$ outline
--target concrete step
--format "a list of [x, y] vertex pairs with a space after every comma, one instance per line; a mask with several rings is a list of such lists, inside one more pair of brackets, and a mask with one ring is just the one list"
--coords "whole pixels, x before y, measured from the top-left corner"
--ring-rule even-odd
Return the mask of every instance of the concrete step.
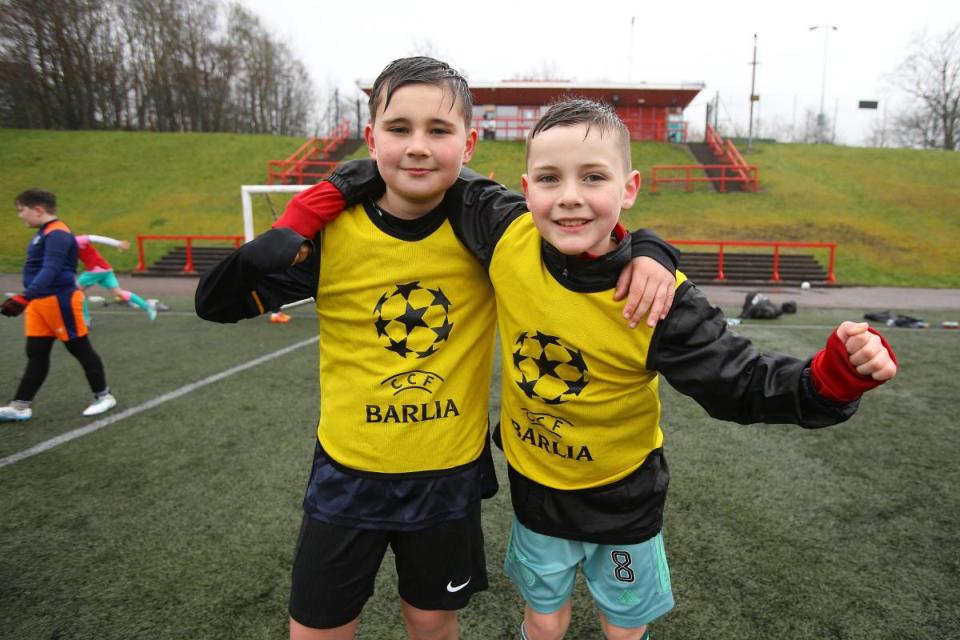
[[[772, 281], [773, 273], [773, 254], [749, 254], [724, 252], [723, 270], [726, 284], [747, 284], [768, 283]], [[778, 268], [780, 282], [787, 284], [799, 284], [803, 282], [822, 284], [827, 283], [827, 272], [812, 254], [782, 254], [780, 258]], [[719, 254], [703, 252], [683, 252], [680, 259], [680, 268], [693, 282], [722, 282], [716, 280]]]

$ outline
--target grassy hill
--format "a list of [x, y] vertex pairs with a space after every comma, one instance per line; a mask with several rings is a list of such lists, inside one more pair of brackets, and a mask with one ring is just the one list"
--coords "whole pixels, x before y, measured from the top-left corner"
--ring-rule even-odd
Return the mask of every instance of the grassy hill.
[[[0, 198], [8, 213], [0, 217], [0, 272], [19, 272], [30, 235], [16, 216], [12, 202], [17, 194], [28, 187], [41, 187], [56, 192], [61, 215], [76, 233], [94, 233], [134, 241], [137, 234], [243, 234], [240, 207], [240, 184], [265, 184], [267, 160], [287, 157], [304, 141], [299, 138], [226, 134], [196, 134], [124, 132], [73, 132], [0, 129]], [[136, 262], [136, 250], [121, 254], [109, 248], [103, 252], [119, 271], [132, 269]], [[262, 227], [270, 221], [269, 209]]]
[[[685, 148], [644, 142], [633, 146], [634, 163], [643, 175], [645, 192], [625, 218], [629, 227], [649, 226], [671, 239], [727, 239], [819, 241], [838, 242], [837, 273], [841, 283], [960, 287], [960, 155], [933, 151], [866, 149], [811, 145], [759, 144], [749, 159], [759, 165], [762, 193], [719, 195], [702, 186], [690, 194], [668, 188], [657, 194], [648, 193], [652, 165], [692, 163]], [[58, 192], [62, 214], [75, 230], [132, 239], [139, 233], [241, 233], [239, 185], [264, 183], [267, 160], [287, 156], [303, 141], [293, 138], [215, 134], [157, 134], [130, 132], [64, 132], [0, 130], [0, 196], [10, 203], [17, 192], [30, 186], [42, 186]], [[524, 159], [523, 144], [518, 142], [481, 143], [470, 166], [483, 174], [491, 173], [509, 187], [519, 189]], [[0, 271], [18, 271], [29, 232], [21, 227], [10, 206], [9, 215], [0, 217]], [[136, 255], [111, 252], [108, 257], [121, 271], [134, 267]], [[261, 199], [255, 212], [257, 229], [265, 229], [271, 219], [271, 208]], [[281, 212], [287, 198], [272, 197], [273, 208]], [[153, 247], [151, 256], [156, 258], [163, 247]]]

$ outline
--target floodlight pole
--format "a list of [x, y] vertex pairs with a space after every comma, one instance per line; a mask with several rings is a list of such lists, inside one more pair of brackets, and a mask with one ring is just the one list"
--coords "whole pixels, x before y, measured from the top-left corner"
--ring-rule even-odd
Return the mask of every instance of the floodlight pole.
[[758, 99], [755, 90], [755, 84], [757, 60], [757, 34], [754, 34], [753, 60], [751, 64], [752, 70], [750, 98], [749, 117], [748, 138], [747, 151], [752, 151], [752, 145], [754, 121], [754, 104]]
[[824, 47], [822, 71], [821, 85], [820, 106], [818, 116], [818, 133], [819, 141], [823, 142], [825, 138], [825, 114], [824, 110], [826, 74], [827, 72], [828, 48], [829, 35], [830, 31], [837, 31], [838, 27], [834, 25], [816, 25], [810, 27], [809, 30], [814, 31], [818, 29], [823, 29], [824, 33]]
[[634, 42], [634, 29], [635, 21], [637, 16], [631, 16], [630, 21], [630, 37], [629, 42], [628, 65], [628, 82], [633, 82], [632, 73], [633, 62]]

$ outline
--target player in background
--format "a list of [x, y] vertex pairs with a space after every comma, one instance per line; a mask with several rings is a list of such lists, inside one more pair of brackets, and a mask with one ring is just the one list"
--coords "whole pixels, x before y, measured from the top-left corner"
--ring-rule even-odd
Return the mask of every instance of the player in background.
[[[118, 240], [103, 236], [89, 234], [75, 236], [78, 249], [78, 257], [86, 269], [78, 278], [78, 285], [84, 292], [93, 285], [98, 285], [107, 290], [117, 298], [134, 305], [146, 311], [150, 320], [155, 320], [157, 316], [157, 310], [155, 304], [142, 298], [133, 292], [121, 288], [112, 266], [92, 244], [97, 243], [113, 247], [123, 251], [129, 249], [129, 242], [125, 240]], [[90, 317], [87, 302], [84, 298], [83, 313], [85, 322], [90, 325]]]
[[107, 385], [103, 363], [91, 344], [82, 312], [83, 296], [76, 283], [76, 271], [78, 248], [75, 237], [65, 223], [57, 217], [56, 197], [53, 193], [39, 189], [29, 189], [16, 196], [15, 205], [19, 216], [28, 227], [38, 229], [28, 248], [23, 270], [23, 292], [6, 299], [0, 307], [3, 316], [15, 317], [25, 313], [25, 324], [27, 366], [11, 404], [0, 407], [0, 421], [26, 421], [32, 418], [32, 401], [45, 380], [49, 370], [51, 352], [55, 339], [62, 341], [70, 354], [80, 362], [95, 399], [83, 412], [84, 416], [98, 415], [115, 407], [117, 403]]

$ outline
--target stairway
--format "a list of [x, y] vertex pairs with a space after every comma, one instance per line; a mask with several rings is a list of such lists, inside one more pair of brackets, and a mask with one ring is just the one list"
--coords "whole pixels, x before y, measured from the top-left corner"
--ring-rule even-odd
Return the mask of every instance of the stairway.
[[[727, 158], [719, 158], [715, 156], [709, 145], [705, 143], [688, 143], [687, 146], [699, 164], [706, 165], [728, 164]], [[705, 169], [704, 172], [710, 177], [718, 179], [725, 170], [728, 178], [737, 177], [739, 174], [732, 169]], [[743, 182], [727, 182], [725, 185], [725, 192], [741, 192], [746, 190], [746, 184]], [[720, 182], [710, 182], [716, 191], [720, 192]]]
[[[327, 160], [334, 161], [338, 161], [354, 153], [364, 142], [363, 140], [351, 138], [341, 143], [336, 149], [331, 152]], [[304, 177], [303, 184], [314, 184], [318, 182], [327, 175], [328, 170], [326, 168], [317, 166], [308, 166], [304, 168], [303, 173], [312, 176], [312, 179]]]
[[232, 246], [199, 246], [193, 245], [192, 252], [194, 272], [183, 272], [186, 261], [186, 248], [182, 246], [174, 248], [144, 271], [139, 272], [135, 271], [130, 275], [149, 277], [153, 276], [168, 277], [174, 276], [197, 277], [229, 255], [236, 249]]
[[[758, 285], [772, 283], [773, 254], [724, 253], [724, 263], [723, 268], [725, 280], [719, 282], [715, 279], [717, 275], [718, 253], [682, 252], [680, 260], [680, 270], [695, 283], [705, 284]], [[781, 254], [779, 260], [780, 285], [798, 285], [804, 282], [823, 286], [833, 283], [827, 283], [827, 272], [813, 256], [808, 254]]]

